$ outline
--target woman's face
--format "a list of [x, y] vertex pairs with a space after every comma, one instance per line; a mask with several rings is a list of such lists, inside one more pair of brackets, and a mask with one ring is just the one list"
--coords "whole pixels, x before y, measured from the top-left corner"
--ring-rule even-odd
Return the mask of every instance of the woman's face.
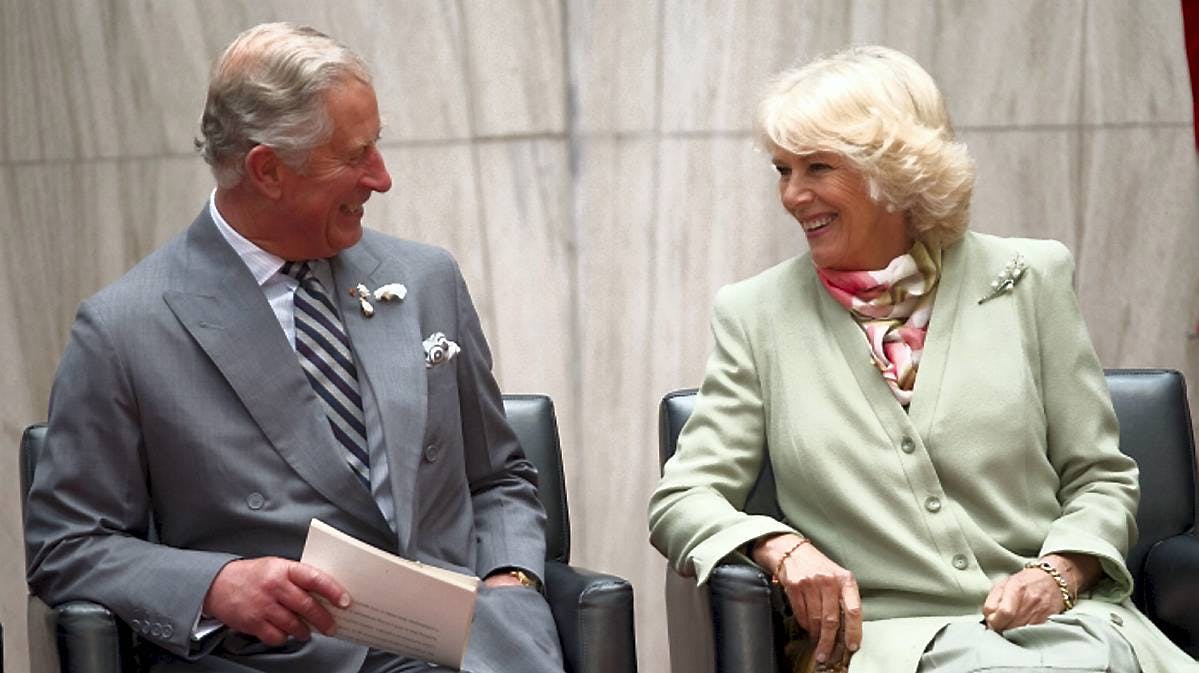
[[902, 213], [888, 211], [869, 197], [866, 178], [843, 157], [829, 152], [797, 155], [776, 147], [773, 153], [773, 162], [779, 173], [779, 190], [783, 206], [800, 224], [806, 236], [814, 263], [817, 267], [838, 270], [875, 270], [883, 268], [894, 258], [907, 252], [912, 244]]

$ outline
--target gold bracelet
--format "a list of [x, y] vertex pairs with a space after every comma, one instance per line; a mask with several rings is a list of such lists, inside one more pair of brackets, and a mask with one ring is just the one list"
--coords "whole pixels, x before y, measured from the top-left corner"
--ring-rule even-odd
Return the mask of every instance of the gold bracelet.
[[775, 571], [771, 579], [772, 584], [776, 585], [780, 584], [780, 577], [786, 560], [797, 550], [803, 545], [811, 541], [805, 537], [801, 537], [799, 541], [785, 553], [782, 556], [776, 565]]
[[1075, 604], [1075, 600], [1070, 591], [1067, 582], [1056, 568], [1048, 562], [1043, 560], [1028, 561], [1024, 565], [1025, 568], [1037, 569], [1041, 570], [1051, 576], [1057, 584], [1061, 594], [1066, 610], [1071, 610]]

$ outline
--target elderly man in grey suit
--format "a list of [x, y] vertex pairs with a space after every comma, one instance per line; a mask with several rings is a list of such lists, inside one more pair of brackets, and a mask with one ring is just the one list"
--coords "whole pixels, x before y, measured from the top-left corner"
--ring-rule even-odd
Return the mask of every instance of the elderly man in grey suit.
[[[198, 143], [218, 185], [190, 227], [80, 307], [51, 395], [46, 447], [30, 495], [26, 530], [30, 586], [49, 604], [82, 598], [106, 605], [156, 647], [154, 670], [383, 671], [440, 670], [335, 638], [332, 616], [313, 596], [343, 605], [352, 600], [334, 578], [298, 561], [310, 520], [318, 518], [370, 544], [415, 560], [484, 577], [463, 669], [480, 673], [562, 671], [561, 654], [549, 607], [538, 590], [544, 557], [544, 514], [536, 496], [536, 475], [507, 424], [476, 312], [455, 261], [445, 251], [368, 232], [360, 225], [366, 200], [392, 185], [378, 148], [380, 121], [368, 68], [351, 50], [313, 29], [286, 24], [265, 24], [246, 31], [230, 45], [213, 70]], [[392, 293], [390, 303], [374, 297], [380, 287]]]

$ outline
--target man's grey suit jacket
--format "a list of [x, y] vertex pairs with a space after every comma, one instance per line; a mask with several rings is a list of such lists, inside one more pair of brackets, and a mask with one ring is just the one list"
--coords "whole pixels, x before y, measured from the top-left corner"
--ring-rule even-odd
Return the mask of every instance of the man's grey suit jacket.
[[[456, 263], [442, 250], [366, 231], [361, 242], [331, 259], [336, 299], [351, 340], [363, 385], [371, 386], [381, 415], [395, 505], [394, 534], [370, 495], [352, 475], [337, 448], [324, 413], [269, 305], [247, 267], [219, 233], [205, 208], [191, 226], [116, 282], [81, 304], [52, 390], [46, 448], [31, 489], [26, 526], [29, 583], [50, 604], [81, 598], [106, 605], [146, 638], [168, 651], [166, 668], [240, 670], [239, 664], [266, 670], [357, 671], [367, 650], [323, 635], [273, 651], [240, 634], [192, 643], [189, 636], [209, 585], [223, 565], [234, 558], [268, 556], [299, 558], [309, 522], [316, 517], [372, 545], [421, 561], [482, 576], [497, 568], [514, 565], [543, 574], [544, 514], [536, 496], [536, 475], [507, 423], [478, 318]], [[531, 590], [483, 590], [480, 596], [467, 667], [489, 671], [486, 661], [509, 653], [502, 621], [538, 650], [556, 651], [557, 639], [545, 600]], [[369, 320], [345, 290], [361, 282], [372, 288], [396, 281], [408, 287], [403, 303], [379, 304]], [[463, 349], [453, 361], [426, 369], [422, 339], [440, 331]], [[147, 541], [152, 513], [157, 542]]]

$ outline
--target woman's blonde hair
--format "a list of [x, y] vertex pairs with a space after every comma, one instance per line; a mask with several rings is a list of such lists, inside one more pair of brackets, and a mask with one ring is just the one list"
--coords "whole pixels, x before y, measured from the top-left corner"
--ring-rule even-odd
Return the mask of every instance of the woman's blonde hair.
[[883, 46], [862, 46], [820, 58], [797, 69], [781, 72], [770, 84], [757, 110], [756, 127], [759, 142], [770, 151], [776, 147], [801, 156], [824, 150], [846, 157], [868, 180], [871, 199], [906, 213], [909, 228], [916, 239], [945, 246], [959, 239], [966, 230], [974, 177], [974, 164], [964, 144], [956, 142], [942, 96], [931, 77], [910, 57]]

